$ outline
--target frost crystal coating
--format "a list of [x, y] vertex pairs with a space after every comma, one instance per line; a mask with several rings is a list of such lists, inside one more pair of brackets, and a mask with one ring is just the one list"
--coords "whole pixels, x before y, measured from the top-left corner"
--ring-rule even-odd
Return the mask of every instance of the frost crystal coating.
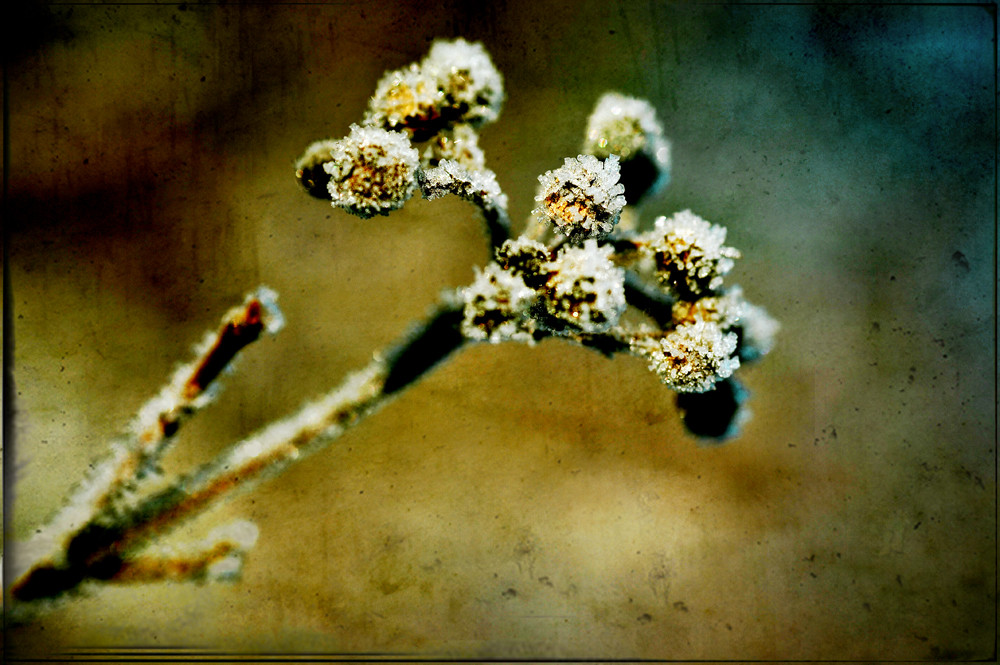
[[665, 171], [670, 167], [670, 149], [653, 107], [646, 101], [612, 92], [602, 95], [589, 118], [584, 146], [584, 151], [603, 159], [613, 154], [626, 161], [643, 152], [652, 159]]
[[503, 269], [495, 263], [491, 263], [478, 273], [473, 283], [461, 291], [465, 303], [463, 311], [464, 316], [461, 326], [462, 333], [468, 339], [496, 343], [507, 341], [533, 342], [531, 321], [526, 318], [527, 310], [535, 298], [535, 292], [526, 286], [521, 278]]
[[436, 77], [438, 87], [450, 107], [455, 109], [461, 120], [475, 126], [495, 121], [499, 114], [504, 98], [503, 80], [482, 43], [471, 43], [460, 38], [453, 41], [436, 40], [421, 66]]
[[723, 227], [711, 224], [687, 210], [668, 218], [660, 217], [656, 219], [654, 229], [640, 238], [644, 245], [645, 252], [653, 258], [658, 279], [675, 290], [680, 297], [687, 299], [721, 287], [724, 275], [732, 269], [734, 262], [740, 255], [736, 249], [724, 245], [727, 230]]
[[699, 320], [709, 321], [718, 324], [722, 329], [727, 331], [737, 325], [743, 317], [747, 304], [742, 295], [742, 289], [738, 286], [733, 286], [723, 294], [703, 297], [694, 302], [684, 301], [676, 301], [672, 308], [673, 324], [693, 323]]
[[704, 320], [693, 323], [686, 323], [663, 335], [637, 335], [630, 343], [632, 353], [647, 359], [650, 369], [656, 373], [666, 385], [680, 392], [704, 392], [712, 389], [717, 380], [727, 378], [741, 365], [739, 359], [733, 355], [737, 345], [737, 335], [733, 333], [724, 333], [718, 324]]
[[364, 120], [365, 125], [408, 131], [415, 140], [423, 141], [456, 124], [465, 123], [475, 127], [494, 121], [498, 117], [504, 98], [503, 80], [482, 44], [457, 39], [453, 41], [436, 41], [425, 58], [404, 68], [386, 73], [378, 83]]
[[506, 207], [507, 199], [497, 183], [495, 175], [490, 170], [471, 171], [455, 160], [443, 160], [437, 167], [422, 171], [418, 175], [420, 187], [424, 197], [430, 201], [448, 194], [455, 194], [466, 200], [481, 202], [486, 205]]
[[739, 324], [741, 335], [739, 353], [741, 359], [748, 361], [757, 359], [770, 352], [774, 344], [774, 338], [780, 328], [780, 324], [761, 307], [748, 302], [744, 302], [743, 313]]
[[411, 197], [416, 189], [416, 174], [419, 167], [419, 155], [403, 134], [375, 128], [352, 125], [348, 137], [335, 142], [331, 149], [331, 159], [324, 164], [324, 170], [331, 177], [327, 186], [333, 205], [363, 218], [369, 218], [377, 214], [386, 215], [391, 211], [399, 208]]
[[545, 298], [548, 314], [574, 326], [584, 333], [602, 333], [616, 325], [627, 305], [624, 292], [624, 271], [613, 264], [611, 246], [598, 246], [597, 240], [589, 240], [581, 247], [564, 247], [555, 260], [546, 264], [543, 269], [550, 274], [546, 286]]
[[422, 165], [426, 168], [438, 166], [442, 160], [449, 159], [456, 161], [470, 170], [485, 170], [485, 154], [478, 144], [478, 132], [468, 125], [460, 124], [449, 130], [442, 131], [432, 139], [422, 153]]
[[600, 98], [589, 118], [583, 152], [604, 158], [614, 154], [621, 158], [621, 179], [629, 203], [637, 203], [643, 196], [660, 190], [668, 181], [671, 163], [670, 145], [656, 116], [655, 110], [648, 101], [610, 92]]
[[377, 84], [375, 93], [369, 103], [369, 109], [364, 118], [364, 125], [402, 131], [408, 130], [418, 136], [427, 133], [432, 134], [437, 131], [440, 120], [443, 95], [438, 89], [436, 79], [414, 63], [404, 68], [387, 72]]
[[533, 212], [540, 218], [552, 222], [561, 233], [574, 241], [603, 237], [612, 231], [625, 205], [624, 188], [619, 182], [619, 165], [617, 156], [612, 155], [602, 162], [592, 155], [580, 155], [576, 158], [566, 158], [563, 166], [545, 173], [537, 178], [541, 184], [540, 193], [534, 198], [539, 204]]

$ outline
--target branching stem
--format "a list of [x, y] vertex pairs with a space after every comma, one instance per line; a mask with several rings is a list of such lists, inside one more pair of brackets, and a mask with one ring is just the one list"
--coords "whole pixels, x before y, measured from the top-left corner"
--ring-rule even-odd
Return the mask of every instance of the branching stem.
[[340, 437], [346, 430], [383, 406], [397, 393], [411, 385], [466, 342], [460, 331], [461, 305], [455, 298], [437, 308], [424, 322], [414, 327], [383, 355], [375, 357], [365, 368], [347, 377], [339, 387], [283, 421], [279, 421], [240, 442], [192, 474], [184, 476], [165, 489], [132, 505], [99, 512], [67, 539], [61, 556], [45, 556], [11, 585], [11, 597], [17, 603], [56, 598], [91, 580], [134, 579], [143, 566], [133, 562], [142, 560], [139, 553], [149, 542], [237, 491], [250, 488]]

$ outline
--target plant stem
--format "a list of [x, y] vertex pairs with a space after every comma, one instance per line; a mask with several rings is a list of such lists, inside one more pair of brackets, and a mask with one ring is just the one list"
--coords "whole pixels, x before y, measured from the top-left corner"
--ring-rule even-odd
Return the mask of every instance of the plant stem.
[[462, 303], [453, 297], [400, 339], [386, 354], [374, 358], [365, 368], [347, 377], [339, 387], [287, 418], [238, 443], [211, 462], [159, 492], [132, 505], [96, 515], [66, 543], [63, 557], [41, 559], [11, 585], [11, 597], [16, 603], [57, 598], [88, 580], [112, 581], [129, 570], [128, 561], [155, 538], [239, 490], [244, 491], [339, 438], [347, 429], [383, 407], [393, 396], [414, 383], [467, 341], [461, 334]]

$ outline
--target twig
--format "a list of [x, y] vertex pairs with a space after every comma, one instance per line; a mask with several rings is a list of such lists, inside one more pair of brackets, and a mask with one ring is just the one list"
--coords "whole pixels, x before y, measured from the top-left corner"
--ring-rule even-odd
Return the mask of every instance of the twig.
[[452, 297], [383, 356], [376, 357], [367, 367], [347, 377], [340, 387], [286, 419], [275, 423], [236, 445], [196, 472], [183, 477], [163, 491], [111, 514], [106, 511], [93, 517], [66, 542], [64, 557], [41, 560], [11, 585], [12, 599], [23, 602], [55, 598], [90, 580], [132, 579], [144, 576], [150, 570], [162, 570], [164, 564], [143, 563], [136, 556], [150, 541], [238, 490], [246, 490], [341, 436], [348, 428], [379, 409], [397, 393], [412, 384], [467, 341], [460, 333], [461, 303]]
[[[33, 588], [75, 587], [83, 578], [73, 581], [92, 558], [91, 546], [82, 546], [93, 541], [100, 526], [122, 509], [120, 505], [155, 469], [183, 422], [212, 402], [218, 387], [218, 378], [243, 348], [257, 339], [262, 332], [276, 332], [282, 325], [282, 316], [275, 303], [275, 293], [262, 287], [246, 297], [243, 303], [227, 312], [218, 331], [208, 334], [199, 347], [195, 360], [177, 369], [172, 378], [157, 395], [141, 408], [124, 435], [112, 441], [109, 453], [73, 492], [64, 507], [24, 545], [27, 573], [16, 574], [12, 594], [16, 599]], [[33, 577], [35, 571], [47, 571]], [[22, 563], [20, 556], [15, 564]]]

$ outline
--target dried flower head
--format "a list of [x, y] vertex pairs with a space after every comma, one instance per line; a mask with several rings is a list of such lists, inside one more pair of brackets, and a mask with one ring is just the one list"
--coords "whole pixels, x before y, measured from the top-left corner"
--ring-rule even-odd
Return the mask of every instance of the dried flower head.
[[527, 316], [528, 310], [536, 296], [536, 292], [526, 286], [521, 278], [503, 269], [495, 263], [490, 263], [478, 273], [473, 283], [462, 290], [464, 306], [461, 328], [463, 335], [469, 339], [494, 343], [505, 341], [533, 342], [533, 324]]
[[364, 118], [364, 125], [398, 131], [408, 131], [414, 140], [421, 141], [430, 138], [446, 123], [442, 118], [443, 95], [439, 89], [436, 77], [415, 63], [404, 68], [387, 72], [377, 83], [375, 94], [369, 102], [369, 108]]
[[451, 193], [486, 207], [498, 207], [506, 208], [507, 198], [498, 185], [494, 172], [487, 170], [471, 171], [456, 161], [452, 160], [442, 160], [438, 166], [418, 173], [419, 185], [425, 199], [432, 200]]
[[438, 89], [444, 98], [444, 103], [461, 121], [476, 127], [497, 120], [504, 98], [503, 80], [483, 45], [477, 42], [471, 43], [459, 38], [451, 41], [436, 40], [420, 66], [436, 78]]
[[544, 297], [547, 314], [563, 324], [569, 324], [572, 330], [587, 333], [602, 333], [616, 325], [627, 306], [624, 290], [625, 272], [611, 260], [612, 248], [608, 246], [599, 246], [596, 240], [590, 239], [581, 246], [564, 246], [554, 260], [545, 264], [542, 269], [548, 276], [544, 291]]
[[660, 217], [656, 219], [654, 229], [639, 238], [645, 253], [653, 259], [655, 271], [660, 282], [671, 287], [681, 299], [691, 300], [721, 287], [723, 278], [733, 267], [735, 258], [739, 258], [740, 254], [736, 249], [724, 245], [727, 230], [723, 227], [711, 224], [687, 210], [668, 218]]
[[416, 174], [419, 168], [419, 154], [411, 146], [405, 135], [376, 128], [352, 125], [350, 133], [346, 138], [333, 142], [330, 160], [323, 165], [330, 178], [327, 186], [333, 205], [363, 218], [369, 218], [377, 214], [387, 215], [390, 211], [400, 208], [416, 191]]
[[562, 167], [547, 172], [538, 178], [541, 188], [535, 199], [539, 204], [534, 211], [538, 218], [550, 221], [564, 235], [573, 241], [603, 237], [612, 231], [625, 205], [624, 188], [619, 182], [619, 172], [618, 157], [613, 155], [602, 162], [592, 155], [580, 155], [576, 158], [566, 158]]
[[440, 132], [458, 124], [467, 124], [474, 128], [493, 121], [498, 117], [504, 97], [502, 78], [482, 44], [457, 39], [453, 41], [437, 40], [422, 61], [397, 70], [387, 72], [378, 83], [364, 120], [365, 125], [408, 132], [415, 142], [429, 140]]
[[675, 302], [672, 309], [673, 324], [676, 326], [701, 320], [713, 322], [719, 325], [723, 331], [736, 333], [738, 338], [737, 353], [741, 361], [753, 361], [765, 355], [773, 348], [774, 338], [780, 326], [764, 309], [745, 300], [741, 286], [734, 285], [721, 294], [703, 297], [694, 302], [682, 301]]
[[458, 124], [451, 128], [440, 132], [430, 140], [421, 155], [421, 163], [423, 167], [428, 168], [438, 166], [441, 161], [447, 159], [454, 160], [470, 170], [481, 170], [485, 168], [485, 154], [478, 144], [478, 132], [467, 124]]
[[656, 372], [663, 382], [678, 392], [704, 392], [710, 390], [718, 380], [729, 377], [741, 364], [735, 355], [738, 336], [734, 333], [724, 333], [721, 327], [713, 322], [700, 320], [694, 323], [685, 323], [668, 332], [659, 334], [649, 333], [636, 335], [630, 343], [631, 352], [646, 359], [651, 370]]
[[649, 160], [657, 172], [657, 177], [666, 177], [670, 168], [670, 144], [663, 135], [663, 129], [656, 117], [656, 109], [646, 100], [622, 95], [616, 92], [610, 92], [603, 95], [597, 102], [587, 122], [587, 136], [583, 148], [586, 153], [603, 159], [612, 155], [618, 155], [624, 163], [643, 157]]

